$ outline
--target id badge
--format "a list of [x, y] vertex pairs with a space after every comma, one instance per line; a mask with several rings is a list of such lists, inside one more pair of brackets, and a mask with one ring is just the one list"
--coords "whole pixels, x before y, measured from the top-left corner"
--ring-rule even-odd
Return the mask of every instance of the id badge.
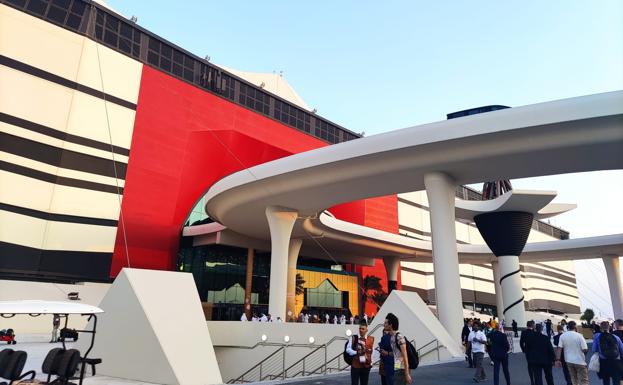
[[401, 368], [402, 361], [400, 360], [395, 360], [394, 365], [394, 370], [400, 370]]

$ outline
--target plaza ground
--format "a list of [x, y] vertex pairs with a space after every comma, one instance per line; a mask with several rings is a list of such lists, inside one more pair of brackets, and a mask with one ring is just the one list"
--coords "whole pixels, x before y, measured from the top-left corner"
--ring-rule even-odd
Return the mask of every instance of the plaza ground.
[[[415, 372], [413, 378], [413, 384], [420, 385], [455, 385], [472, 383], [474, 369], [467, 368], [464, 360], [444, 363], [421, 366]], [[41, 365], [48, 351], [55, 346], [61, 347], [61, 343], [53, 344], [46, 342], [49, 337], [46, 333], [45, 335], [31, 335], [23, 336], [16, 345], [11, 345], [10, 348], [17, 350], [25, 350], [28, 354], [28, 359], [24, 371], [35, 370], [38, 378], [42, 380], [46, 378], [41, 372]], [[294, 385], [350, 385], [350, 375], [348, 370], [343, 373], [294, 379], [264, 382], [260, 384], [267, 384], [286, 383]], [[530, 385], [527, 373], [525, 357], [522, 353], [511, 354], [509, 361], [512, 385]], [[97, 375], [92, 378], [90, 368], [87, 367], [84, 385], [153, 385], [148, 383]], [[493, 384], [493, 368], [489, 363], [489, 358], [484, 358], [485, 368], [488, 378], [485, 384]], [[553, 371], [555, 384], [564, 384], [562, 369], [554, 368]], [[370, 376], [370, 385], [380, 385], [381, 381], [377, 370], [373, 370]], [[590, 384], [598, 384], [602, 383], [594, 372], [589, 372]], [[0, 350], [9, 347], [8, 345], [0, 345]], [[74, 344], [70, 342], [66, 346], [71, 349]], [[515, 339], [515, 348], [517, 348], [518, 339]], [[501, 384], [505, 384], [501, 373]]]

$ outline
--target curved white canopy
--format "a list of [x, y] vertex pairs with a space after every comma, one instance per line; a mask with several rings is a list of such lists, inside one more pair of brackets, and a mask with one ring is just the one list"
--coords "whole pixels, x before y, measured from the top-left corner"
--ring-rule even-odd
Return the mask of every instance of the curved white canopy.
[[577, 207], [575, 204], [550, 203], [558, 194], [554, 191], [516, 190], [511, 190], [502, 195], [490, 200], [469, 200], [455, 199], [455, 206], [456, 218], [472, 220], [476, 215], [484, 213], [503, 211], [515, 211], [528, 212], [533, 214], [535, 219], [546, 219], [573, 209]]
[[[214, 219], [238, 234], [261, 240], [270, 240], [270, 234], [265, 212], [266, 207], [274, 206], [298, 212], [300, 218], [293, 229], [292, 238], [304, 238], [303, 249], [312, 243], [304, 223], [319, 224], [316, 220], [325, 209], [341, 203], [367, 198], [424, 189], [424, 174], [443, 171], [461, 185], [493, 180], [623, 168], [623, 90], [501, 110], [423, 125], [359, 139], [298, 154], [263, 164], [229, 175], [213, 185], [206, 195], [206, 212]], [[332, 231], [344, 241], [380, 245], [389, 250], [407, 241], [378, 233], [363, 238], [357, 232], [347, 235], [353, 225], [342, 224]], [[538, 212], [540, 218], [566, 208], [553, 206]], [[328, 233], [330, 225], [322, 230]]]
[[91, 305], [81, 303], [57, 301], [31, 300], [22, 300], [18, 301], [0, 301], [0, 314], [96, 314], [105, 312], [101, 309]]

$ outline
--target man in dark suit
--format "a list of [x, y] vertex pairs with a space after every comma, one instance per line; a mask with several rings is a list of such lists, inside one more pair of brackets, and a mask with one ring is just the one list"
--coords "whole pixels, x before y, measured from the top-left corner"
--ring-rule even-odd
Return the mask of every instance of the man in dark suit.
[[543, 385], [542, 374], [544, 372], [547, 385], [554, 385], [552, 372], [552, 368], [556, 359], [555, 353], [552, 346], [550, 338], [542, 333], [543, 325], [537, 323], [535, 331], [530, 339], [529, 338], [527, 349], [527, 356], [533, 372], [533, 379], [536, 385]]
[[490, 348], [489, 355], [494, 364], [494, 385], [499, 385], [499, 371], [501, 365], [502, 367], [506, 383], [506, 385], [510, 385], [510, 375], [508, 367], [508, 354], [510, 347], [507, 336], [498, 329], [493, 331], [490, 335], [491, 346]]
[[528, 321], [526, 326], [527, 328], [526, 330], [522, 331], [520, 339], [520, 346], [523, 353], [525, 354], [528, 366], [528, 371], [531, 385], [535, 385], [532, 367], [530, 362], [529, 353], [529, 346], [535, 334], [534, 329], [534, 321]]
[[473, 323], [472, 319], [468, 319], [464, 324], [461, 335], [461, 339], [462, 343], [465, 348], [465, 353], [467, 357], [468, 364], [468, 368], [473, 368], [473, 361], [471, 351], [471, 345], [468, 340], [468, 337], [472, 329], [472, 323]]

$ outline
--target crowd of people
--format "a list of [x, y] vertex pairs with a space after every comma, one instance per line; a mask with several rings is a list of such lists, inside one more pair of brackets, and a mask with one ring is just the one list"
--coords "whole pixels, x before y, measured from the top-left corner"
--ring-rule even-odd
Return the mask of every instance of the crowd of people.
[[[340, 315], [336, 314], [330, 315], [328, 312], [322, 315], [302, 312], [295, 317], [291, 315], [286, 322], [311, 323], [319, 323], [341, 325], [369, 324], [373, 319], [373, 318], [364, 313], [361, 318], [357, 315], [353, 317], [352, 315], [348, 317], [343, 314]], [[261, 314], [253, 313], [249, 320], [245, 312], [241, 314], [240, 321], [247, 322], [247, 321], [256, 322], [284, 322], [279, 316], [274, 320], [270, 314], [259, 313]]]
[[[550, 319], [538, 322], [532, 321], [527, 322], [526, 329], [522, 331], [519, 345], [526, 358], [528, 373], [531, 385], [553, 385], [553, 370], [558, 367], [563, 373], [567, 385], [589, 385], [589, 370], [595, 371], [604, 385], [619, 385], [623, 378], [623, 320], [617, 320], [611, 324], [606, 321], [592, 324], [593, 340], [590, 350], [586, 340], [582, 334], [577, 331], [578, 326], [575, 321], [563, 320], [555, 326]], [[486, 371], [482, 363], [485, 352], [489, 354], [493, 368], [494, 385], [499, 385], [499, 372], [501, 367], [507, 385], [511, 383], [508, 367], [508, 355], [513, 349], [513, 336], [517, 337], [517, 324], [513, 319], [511, 332], [506, 333], [504, 326], [493, 318], [486, 322], [476, 319], [466, 319], [461, 338], [465, 348], [468, 367], [476, 369], [472, 381], [479, 382], [486, 380]], [[587, 352], [589, 356], [587, 363]]]

